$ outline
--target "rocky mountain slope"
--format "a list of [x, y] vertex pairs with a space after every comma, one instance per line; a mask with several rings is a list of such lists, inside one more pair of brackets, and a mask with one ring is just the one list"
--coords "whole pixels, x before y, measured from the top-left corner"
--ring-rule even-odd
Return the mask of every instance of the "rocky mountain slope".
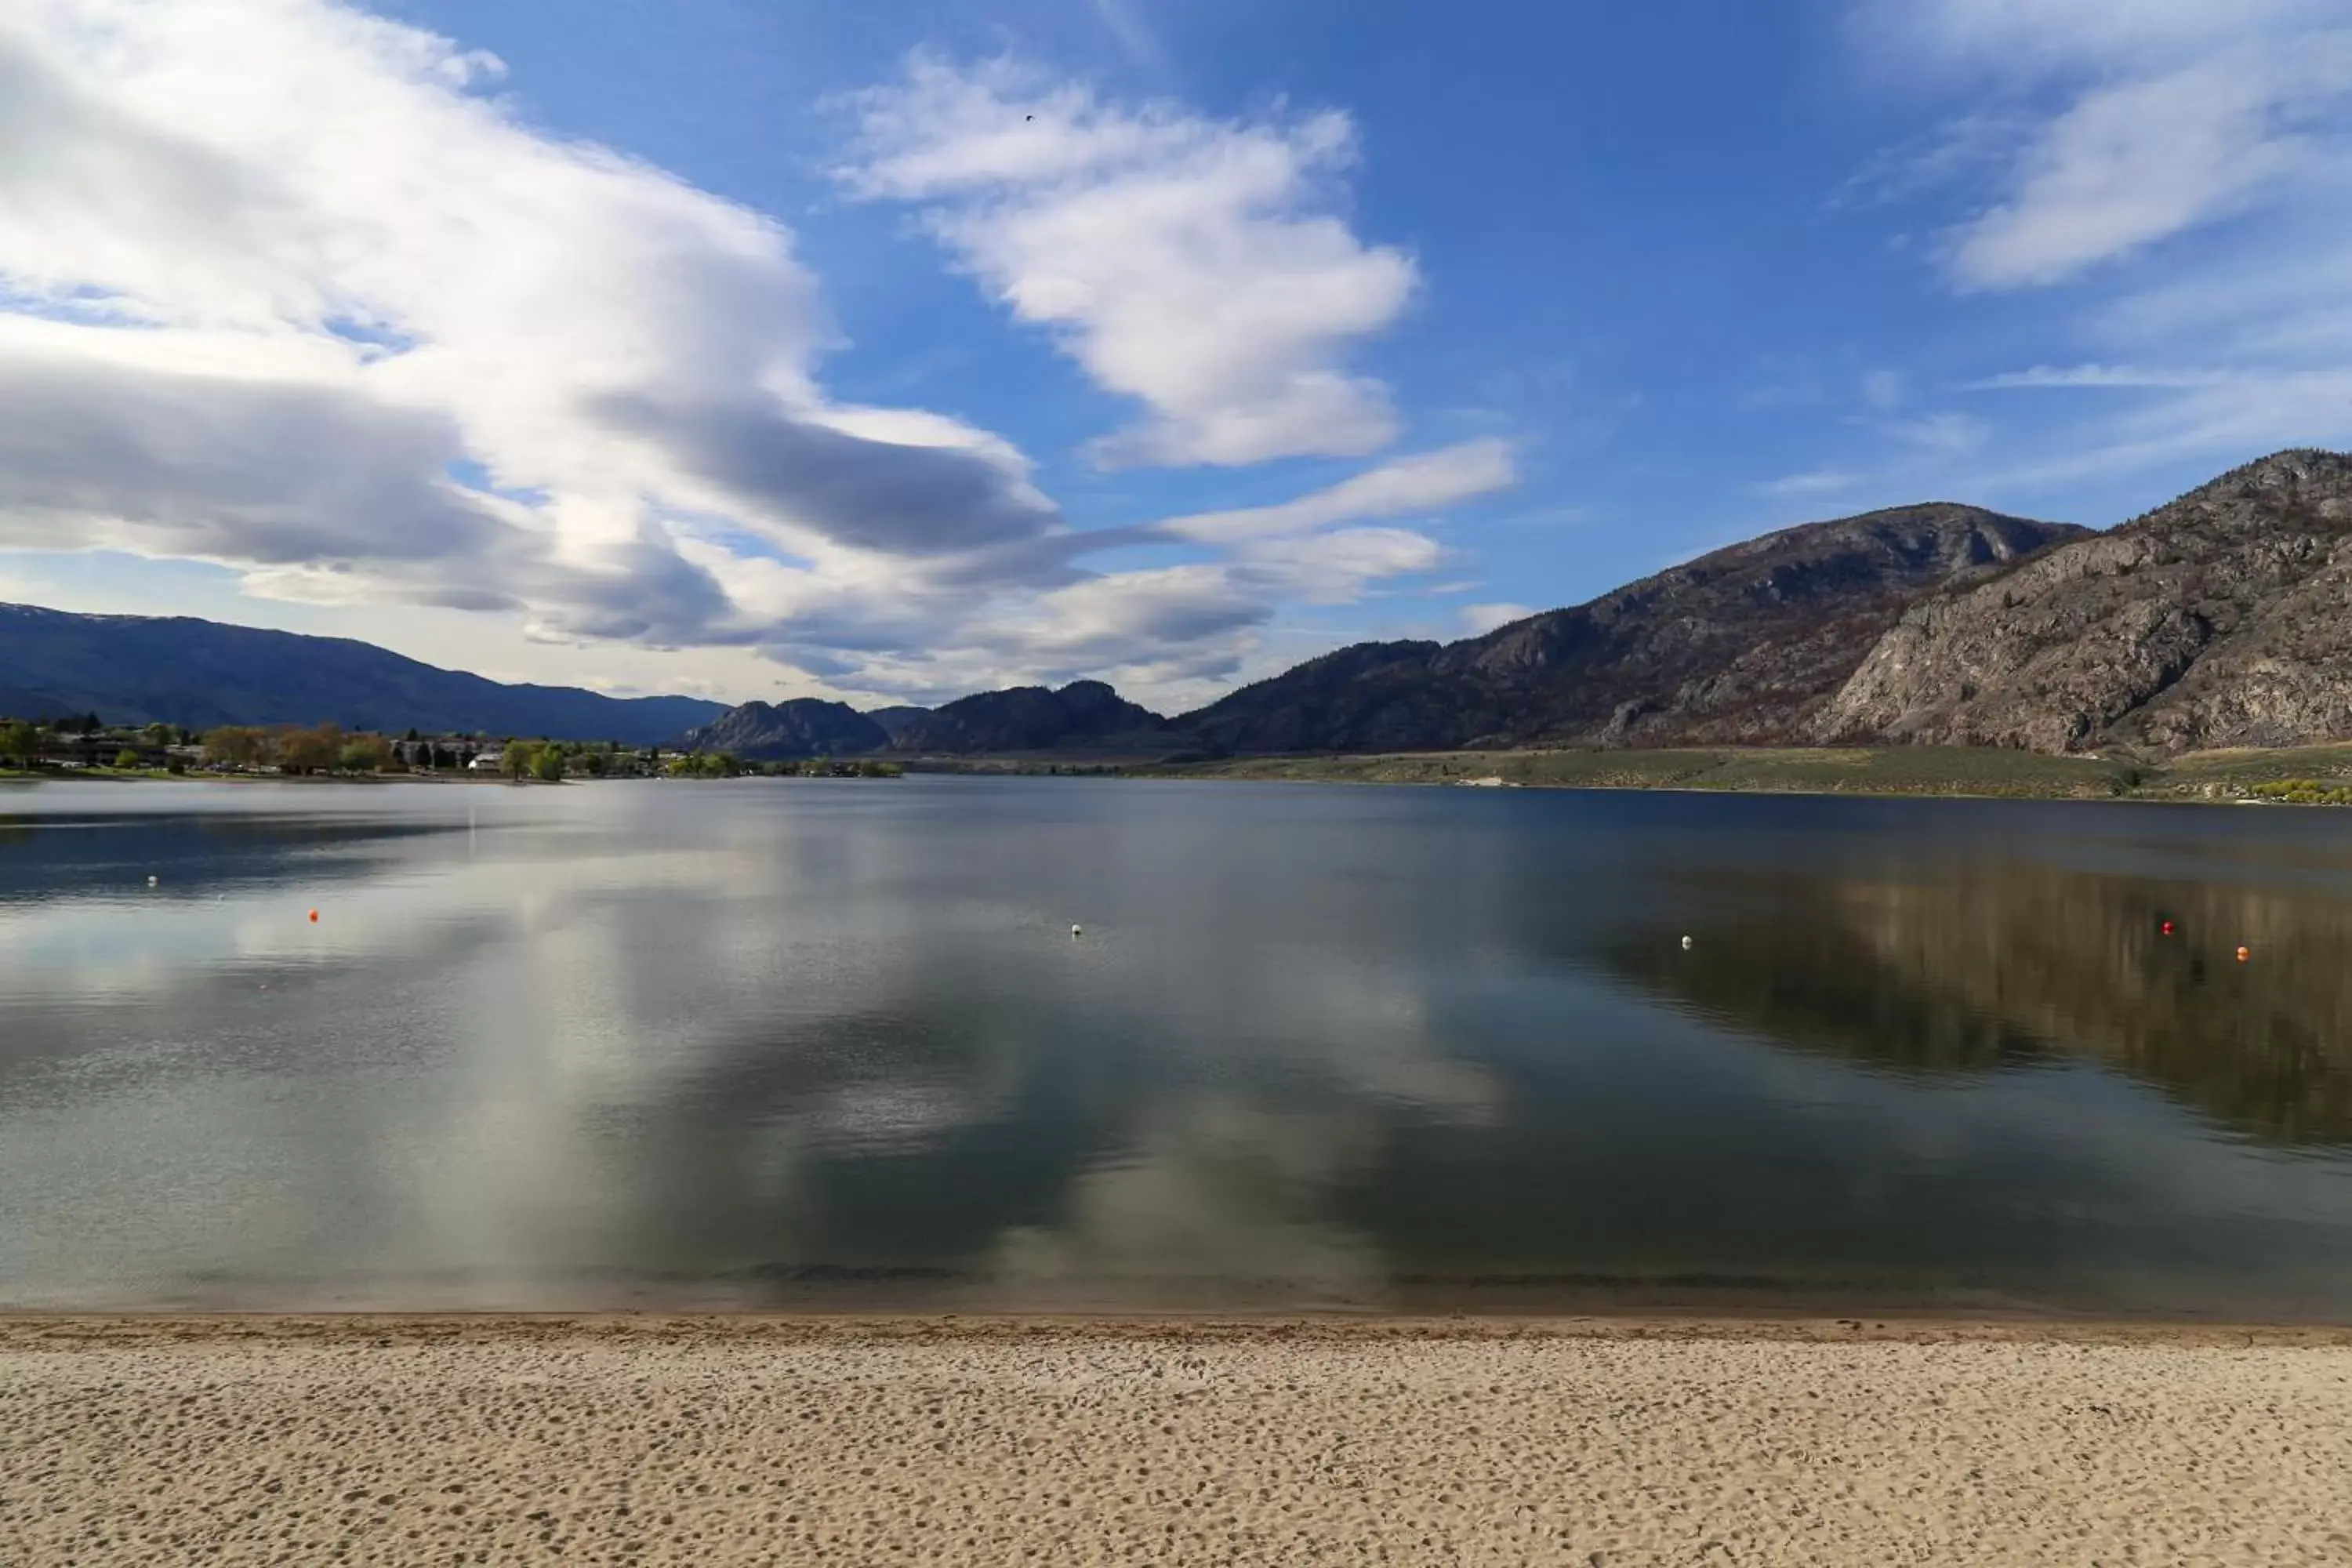
[[1133, 738], [1165, 750], [1167, 720], [1121, 698], [1108, 684], [1083, 679], [1058, 689], [1023, 687], [982, 693], [950, 702], [911, 721], [890, 742], [891, 749], [908, 753], [957, 754], [1035, 751], [1072, 747], [1109, 747]]
[[0, 714], [39, 717], [93, 711], [111, 722], [163, 722], [202, 729], [216, 725], [337, 722], [351, 730], [444, 731], [656, 743], [720, 715], [724, 704], [683, 697], [614, 698], [579, 689], [499, 683], [473, 674], [439, 668], [362, 642], [225, 625], [189, 617], [79, 615], [20, 605], [0, 605]]
[[916, 706], [900, 705], [870, 710], [866, 716], [880, 726], [889, 738], [895, 739], [916, 721], [927, 716], [932, 710]]
[[875, 719], [843, 703], [813, 699], [796, 699], [775, 704], [754, 700], [730, 710], [709, 725], [687, 732], [682, 743], [690, 750], [730, 753], [751, 760], [781, 760], [855, 754], [880, 750], [889, 742], [889, 733]]
[[2056, 753], [2112, 750], [2159, 754], [2218, 746], [2290, 746], [2352, 737], [2352, 456], [2304, 449], [2266, 457], [2105, 534], [1939, 502], [1791, 528], [1699, 557], [1577, 606], [1531, 616], [1475, 639], [1362, 644], [1318, 658], [1173, 721], [1130, 703], [1099, 680], [986, 692], [937, 708], [866, 712], [812, 699], [736, 709], [679, 697], [618, 700], [572, 689], [502, 685], [355, 643], [175, 618], [85, 616], [0, 605], [0, 713], [98, 712], [110, 720], [190, 724], [338, 721], [352, 729], [426, 729], [646, 742], [677, 740], [751, 757], [837, 755], [884, 749], [917, 756], [1075, 750], [1143, 754], [1408, 752], [1510, 746], [1685, 746], [1911, 742], [1994, 745]]
[[1932, 595], [1910, 609], [1875, 646], [1812, 725], [1813, 738], [1990, 744], [2063, 753], [2118, 746], [2167, 753], [2202, 747], [2299, 745], [2352, 735], [2352, 458], [2319, 450], [2284, 451], [2233, 471], [2132, 522], [2048, 552], [1993, 580]]
[[1438, 749], [1474, 745], [1786, 743], [1809, 737], [1819, 712], [1914, 598], [1925, 590], [1979, 580], [2055, 543], [2087, 537], [2086, 530], [1937, 502], [1791, 528], [1709, 553], [1575, 607], [1538, 615], [1466, 642], [1370, 644], [1343, 649], [1245, 689], [1175, 722], [1206, 748], [1238, 752]]

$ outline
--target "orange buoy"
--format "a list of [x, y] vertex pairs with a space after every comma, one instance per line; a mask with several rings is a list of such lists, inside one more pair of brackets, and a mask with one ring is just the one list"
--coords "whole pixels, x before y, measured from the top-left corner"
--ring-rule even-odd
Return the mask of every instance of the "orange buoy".
[[2236, 950], [2236, 957], [2239, 962], [2243, 963], [2249, 961], [2251, 954], [2248, 946], [2240, 945]]
[[315, 908], [309, 911], [308, 918], [310, 922], [317, 923], [320, 918], [319, 912]]

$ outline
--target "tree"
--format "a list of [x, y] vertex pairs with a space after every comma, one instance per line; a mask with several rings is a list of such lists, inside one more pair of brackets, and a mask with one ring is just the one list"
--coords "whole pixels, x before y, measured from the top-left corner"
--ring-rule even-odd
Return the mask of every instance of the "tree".
[[20, 768], [29, 767], [39, 752], [39, 732], [33, 724], [15, 721], [0, 730], [0, 757], [4, 757]]
[[544, 782], [561, 782], [564, 776], [566, 764], [564, 751], [560, 745], [550, 744], [540, 748], [532, 762], [532, 772], [534, 776]]
[[84, 715], [77, 721], [79, 732], [84, 735], [96, 734], [104, 728], [98, 715], [92, 711]]
[[537, 748], [526, 742], [509, 742], [505, 747], [501, 757], [500, 771], [507, 778], [519, 780], [528, 775], [533, 771], [536, 759]]
[[141, 759], [138, 752], [126, 748], [118, 752], [111, 765], [117, 770], [126, 771], [138, 769], [141, 765]]
[[337, 764], [340, 771], [350, 773], [366, 773], [377, 771], [382, 760], [375, 750], [361, 741], [356, 740], [343, 746], [338, 756]]
[[206, 732], [201, 741], [206, 763], [239, 767], [257, 766], [265, 760], [270, 746], [269, 737], [265, 731], [253, 727], [222, 726]]
[[330, 721], [307, 731], [290, 727], [278, 732], [278, 746], [281, 768], [288, 773], [301, 773], [331, 772], [338, 765], [343, 752], [344, 738], [341, 726]]

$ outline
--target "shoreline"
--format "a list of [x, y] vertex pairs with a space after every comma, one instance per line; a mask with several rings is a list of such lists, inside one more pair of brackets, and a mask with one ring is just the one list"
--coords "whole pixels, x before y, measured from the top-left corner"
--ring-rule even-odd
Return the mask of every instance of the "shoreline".
[[947, 1311], [808, 1310], [673, 1311], [661, 1310], [185, 1311], [0, 1310], [0, 1355], [35, 1344], [294, 1341], [361, 1344], [522, 1342], [556, 1337], [782, 1345], [864, 1340], [912, 1342], [1078, 1341], [1251, 1344], [1311, 1342], [1375, 1344], [1559, 1341], [1638, 1342], [1713, 1342], [1822, 1345], [1976, 1343], [2352, 1349], [2352, 1323], [1924, 1313], [1880, 1309], [1836, 1317], [1822, 1311], [1790, 1315], [1717, 1309], [1701, 1314], [1656, 1310], [1451, 1313]]
[[[965, 757], [892, 756], [908, 775], [926, 777], [1082, 777], [1134, 782], [1334, 784], [1868, 800], [1948, 800], [2221, 805], [2326, 805], [2352, 804], [2340, 799], [2274, 799], [2282, 786], [2302, 780], [2322, 790], [2352, 791], [2352, 742], [2277, 750], [2237, 749], [2189, 752], [2163, 759], [2041, 753], [1983, 746], [1583, 748], [1397, 752], [1305, 753], [1177, 761], [1129, 754], [1003, 753]], [[175, 782], [324, 785], [581, 784], [649, 782], [644, 778], [541, 781], [454, 772], [319, 777], [43, 770], [0, 776], [0, 782]]]
[[1891, 1320], [682, 1318], [613, 1314], [0, 1319], [0, 1561], [26, 1568], [352, 1562], [719, 1568], [759, 1563], [1364, 1564], [1619, 1568], [1667, 1563], [2333, 1563], [2352, 1550], [2352, 1331]]

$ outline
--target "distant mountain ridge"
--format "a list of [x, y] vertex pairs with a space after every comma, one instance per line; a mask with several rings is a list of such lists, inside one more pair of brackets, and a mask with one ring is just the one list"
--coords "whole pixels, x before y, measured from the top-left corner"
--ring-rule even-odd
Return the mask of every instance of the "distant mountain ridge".
[[[2160, 755], [2214, 746], [2296, 746], [2352, 738], [2352, 456], [2296, 448], [2253, 461], [2106, 533], [1946, 502], [1896, 508], [1780, 531], [1701, 556], [1580, 605], [1539, 614], [1465, 641], [1365, 643], [1330, 652], [1156, 726], [1129, 727], [1122, 740], [1225, 754], [1511, 747], [1939, 742], [1993, 745], [2063, 754], [2116, 747]], [[923, 749], [984, 751], [993, 737], [931, 731]]]
[[1920, 592], [1981, 578], [2089, 531], [1948, 503], [1928, 503], [1786, 529], [1697, 557], [1577, 606], [1538, 614], [1463, 642], [1363, 644], [1321, 657], [1175, 721], [1202, 745], [1234, 752], [1451, 749], [1474, 745], [1785, 744], [1808, 738], [1812, 720]]
[[1081, 746], [1108, 748], [1127, 740], [1167, 750], [1169, 721], [1161, 716], [1119, 697], [1111, 686], [1097, 680], [1078, 680], [1060, 688], [1024, 687], [974, 694], [933, 710], [906, 724], [889, 743], [894, 751], [917, 753], [970, 753], [1036, 751]]
[[775, 704], [754, 700], [728, 710], [710, 723], [687, 732], [680, 744], [694, 750], [730, 753], [741, 758], [764, 761], [849, 755], [876, 751], [890, 743], [890, 733], [873, 718], [843, 703], [813, 699], [796, 699]]
[[2163, 753], [2218, 745], [2290, 746], [2352, 737], [2352, 456], [2299, 448], [2250, 463], [2107, 533], [1938, 501], [1797, 526], [1707, 553], [1578, 605], [1531, 616], [1474, 639], [1360, 644], [1321, 656], [1173, 720], [1135, 704], [1097, 679], [977, 693], [937, 708], [856, 709], [811, 698], [734, 708], [683, 697], [614, 699], [573, 689], [501, 685], [356, 643], [174, 618], [86, 616], [0, 605], [0, 714], [98, 711], [109, 719], [188, 724], [338, 721], [362, 729], [416, 728], [692, 744], [749, 757], [1076, 752], [1113, 754], [1336, 752], [1502, 747], [1939, 742], [1997, 745], [2060, 754], [2113, 748]]
[[46, 717], [91, 711], [121, 723], [164, 722], [200, 730], [218, 725], [336, 722], [352, 730], [459, 732], [660, 743], [726, 712], [722, 703], [679, 696], [614, 698], [580, 689], [507, 684], [425, 664], [362, 642], [226, 625], [195, 618], [87, 615], [0, 603], [0, 713]]

